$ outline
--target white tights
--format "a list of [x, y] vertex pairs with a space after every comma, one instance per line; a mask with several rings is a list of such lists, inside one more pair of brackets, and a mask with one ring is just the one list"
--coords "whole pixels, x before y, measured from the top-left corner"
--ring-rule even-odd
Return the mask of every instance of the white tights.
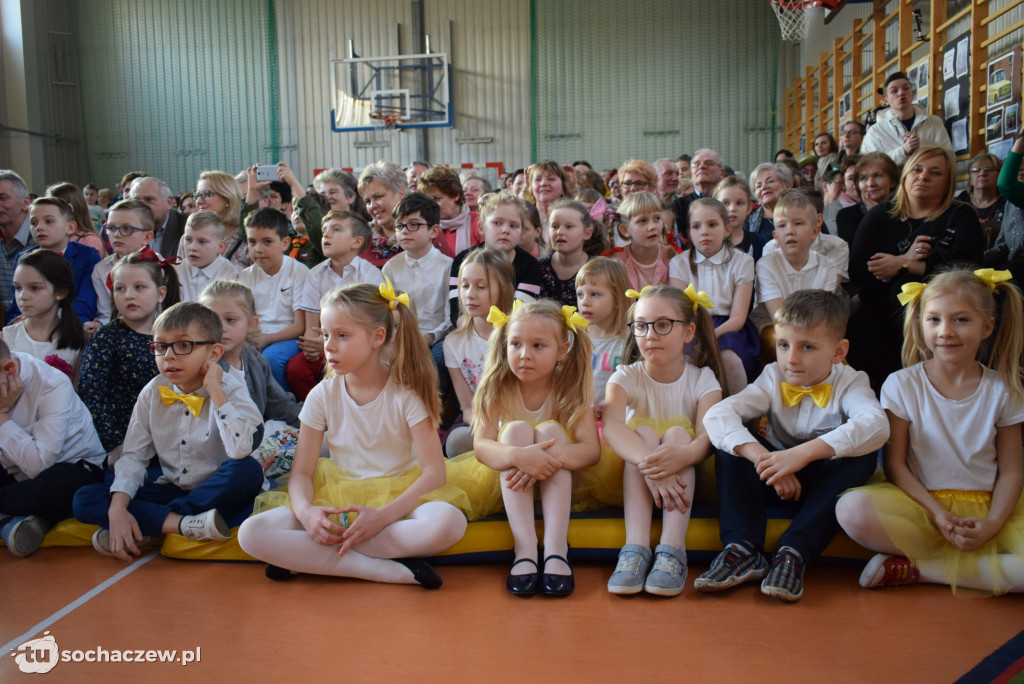
[[297, 572], [365, 579], [382, 582], [410, 584], [417, 583], [409, 569], [390, 558], [399, 558], [431, 556], [444, 551], [459, 541], [465, 533], [467, 520], [457, 508], [445, 502], [428, 502], [417, 507], [405, 518], [386, 527], [372, 538], [347, 551], [343, 557], [338, 555], [338, 546], [325, 546], [313, 540], [291, 510], [286, 507], [275, 508], [247, 519], [239, 529], [238, 540], [243, 550], [262, 561]]
[[[627, 462], [623, 473], [624, 501], [624, 513], [626, 529], [626, 543], [649, 547], [651, 538], [651, 524], [654, 504], [653, 497], [642, 475], [636, 466]], [[686, 493], [691, 501], [691, 506], [684, 511], [674, 510], [663, 510], [661, 542], [685, 551], [685, 537], [691, 514], [693, 497], [695, 486], [695, 471], [693, 467], [688, 467], [681, 474], [687, 486]], [[635, 431], [649, 449], [653, 450], [661, 444], [665, 443], [683, 446], [692, 442], [692, 438], [684, 428], [677, 426], [670, 427], [660, 439], [654, 430], [647, 426], [638, 426]]]

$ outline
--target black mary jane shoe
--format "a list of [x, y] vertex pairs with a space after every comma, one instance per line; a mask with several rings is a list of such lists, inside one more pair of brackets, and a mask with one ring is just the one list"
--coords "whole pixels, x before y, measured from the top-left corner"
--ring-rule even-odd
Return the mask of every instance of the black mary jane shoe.
[[428, 563], [422, 559], [416, 558], [396, 558], [394, 560], [404, 566], [412, 572], [414, 578], [424, 589], [431, 590], [439, 589], [442, 585], [443, 581], [439, 574]]
[[543, 573], [542, 585], [542, 589], [545, 594], [553, 596], [567, 596], [574, 592], [574, 574], [571, 565], [567, 559], [561, 556], [553, 554], [545, 557], [544, 561], [545, 567], [549, 560], [559, 560], [566, 564], [570, 569], [570, 573], [567, 575]]
[[513, 570], [518, 565], [522, 563], [529, 563], [533, 565], [536, 570], [535, 572], [515, 575], [510, 572], [507, 579], [506, 588], [509, 593], [519, 596], [530, 596], [535, 594], [539, 591], [540, 568], [535, 560], [528, 558], [522, 558], [515, 561], [512, 566]]

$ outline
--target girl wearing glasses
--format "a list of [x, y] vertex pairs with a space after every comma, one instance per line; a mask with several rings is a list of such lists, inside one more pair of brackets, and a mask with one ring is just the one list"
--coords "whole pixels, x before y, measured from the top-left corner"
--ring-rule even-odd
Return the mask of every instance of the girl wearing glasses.
[[[623, 488], [626, 539], [607, 589], [614, 594], [634, 594], [643, 591], [660, 596], [676, 596], [684, 590], [687, 571], [685, 540], [695, 487], [695, 468], [711, 454], [711, 445], [702, 423], [705, 412], [722, 398], [723, 373], [707, 293], [696, 291], [692, 284], [684, 291], [665, 285], [645, 288], [628, 314], [630, 336], [623, 359], [623, 365], [608, 379], [603, 416], [603, 436], [624, 461]], [[663, 510], [661, 544], [650, 550], [651, 520], [654, 504]], [[693, 341], [696, 349], [689, 363], [683, 350]]]

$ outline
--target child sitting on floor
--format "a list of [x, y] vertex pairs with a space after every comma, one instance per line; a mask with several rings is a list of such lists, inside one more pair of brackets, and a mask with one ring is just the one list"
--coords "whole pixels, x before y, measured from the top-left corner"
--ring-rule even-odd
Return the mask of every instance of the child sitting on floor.
[[[139, 394], [120, 456], [106, 482], [82, 488], [74, 498], [74, 514], [81, 522], [102, 525], [91, 540], [96, 551], [127, 561], [147, 547], [158, 545], [162, 533], [177, 533], [194, 540], [229, 540], [230, 529], [246, 518], [265, 480], [259, 462], [250, 456], [263, 439], [263, 421], [244, 383], [217, 365], [223, 351], [221, 322], [216, 312], [196, 302], [181, 302], [163, 312], [153, 324], [154, 342], [149, 346], [161, 372]], [[160, 464], [147, 473], [147, 466], [155, 455]]]
[[[761, 593], [787, 601], [798, 601], [803, 593], [803, 576], [806, 565], [815, 561], [838, 530], [835, 513], [835, 498], [847, 489], [864, 483], [876, 469], [877, 452], [889, 435], [888, 423], [864, 373], [842, 364], [849, 344], [844, 338], [849, 306], [843, 297], [821, 290], [801, 290], [789, 296], [775, 314], [778, 363], [769, 364], [751, 386], [708, 409], [703, 423], [717, 451], [715, 469], [720, 508], [720, 536], [724, 548], [694, 584], [698, 591], [719, 591], [762, 577]], [[790, 525], [782, 535], [770, 571], [763, 553], [768, 503], [798, 509]], [[749, 432], [744, 422], [767, 415], [767, 439], [759, 439]]]
[[69, 378], [59, 371], [28, 355], [13, 351], [0, 338], [0, 444], [4, 445], [0, 451], [0, 534], [12, 555], [26, 556], [36, 552], [50, 526], [71, 515], [73, 495], [81, 487], [102, 481], [105, 452], [98, 437], [88, 410], [76, 394]]
[[125, 256], [135, 252], [140, 252], [154, 240], [154, 220], [150, 208], [140, 200], [121, 200], [110, 209], [106, 222], [103, 227], [112, 244], [113, 252], [93, 267], [91, 279], [96, 298], [96, 313], [95, 320], [82, 319], [87, 333], [91, 334], [112, 320], [112, 315], [117, 313], [113, 308], [109, 277], [115, 264]]

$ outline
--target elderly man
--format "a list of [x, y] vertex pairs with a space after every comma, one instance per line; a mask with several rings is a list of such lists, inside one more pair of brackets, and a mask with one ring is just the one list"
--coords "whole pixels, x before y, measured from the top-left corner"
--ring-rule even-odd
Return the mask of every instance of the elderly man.
[[23, 250], [37, 246], [31, 235], [28, 214], [30, 203], [28, 187], [23, 179], [14, 170], [2, 169], [0, 173], [0, 237], [2, 244], [0, 251], [0, 301], [5, 312], [10, 308], [13, 301], [13, 279], [16, 256]]
[[150, 176], [136, 178], [131, 185], [130, 198], [143, 201], [152, 212], [156, 229], [150, 248], [164, 257], [170, 257], [178, 254], [178, 244], [184, 232], [187, 216], [174, 208], [171, 190], [164, 181]]
[[701, 149], [694, 154], [690, 164], [691, 170], [691, 178], [694, 189], [692, 193], [675, 199], [673, 203], [673, 210], [677, 218], [677, 225], [682, 226], [687, 225], [688, 211], [690, 203], [694, 200], [701, 197], [711, 197], [716, 186], [725, 176], [725, 166], [718, 153], [709, 149]]
[[657, 180], [655, 190], [656, 194], [662, 201], [671, 203], [676, 199], [679, 185], [679, 168], [673, 160], [667, 158], [663, 158], [656, 161], [654, 165], [657, 173]]

